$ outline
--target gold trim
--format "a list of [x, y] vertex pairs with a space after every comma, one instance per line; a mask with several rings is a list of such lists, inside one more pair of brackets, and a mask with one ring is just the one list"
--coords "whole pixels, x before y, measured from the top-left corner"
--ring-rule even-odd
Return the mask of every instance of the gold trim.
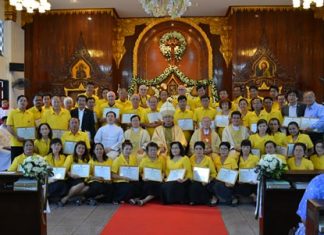
[[199, 31], [204, 40], [205, 40], [208, 51], [208, 79], [212, 79], [213, 77], [213, 70], [212, 51], [212, 47], [211, 47], [209, 39], [206, 34], [201, 28], [198, 24], [197, 24], [190, 18], [179, 18], [175, 19], [167, 18], [159, 18], [161, 19], [156, 19], [151, 22], [140, 34], [137, 39], [133, 50], [133, 75], [137, 77], [137, 66], [138, 60], [137, 62], [139, 44], [146, 33], [155, 26], [161, 23], [171, 21], [175, 21], [182, 22], [188, 24], [194, 28], [198, 31]]
[[75, 14], [109, 14], [114, 17], [118, 18], [118, 15], [114, 8], [93, 8], [89, 9], [61, 9], [51, 10], [44, 13], [46, 15], [58, 15]]
[[[82, 84], [84, 83], [80, 83], [79, 87], [77, 88], [68, 88], [64, 87], [64, 90], [65, 96], [69, 96], [69, 92], [77, 91], [84, 92], [86, 91], [86, 87]], [[97, 97], [99, 87], [98, 87], [93, 90], [95, 90], [95, 94]]]
[[21, 14], [21, 26], [23, 27], [27, 24], [29, 24], [33, 22], [33, 18], [34, 14], [27, 13], [26, 11], [22, 11]]
[[291, 6], [284, 5], [280, 6], [230, 6], [228, 10], [226, 15], [228, 16], [233, 14], [237, 12], [245, 12], [268, 11], [284, 11], [299, 10], [298, 8], [294, 8]]
[[4, 2], [5, 12], [4, 10], [5, 20], [10, 20], [14, 22], [16, 22], [17, 17], [17, 13], [15, 7], [10, 5], [9, 2], [9, 0], [5, 0]]

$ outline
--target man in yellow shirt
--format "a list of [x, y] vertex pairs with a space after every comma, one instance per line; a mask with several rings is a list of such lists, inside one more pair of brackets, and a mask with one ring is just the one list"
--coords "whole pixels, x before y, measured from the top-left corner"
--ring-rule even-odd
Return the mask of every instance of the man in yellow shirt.
[[213, 107], [212, 109], [209, 105], [210, 103], [210, 97], [206, 95], [204, 95], [200, 97], [202, 107], [197, 108], [194, 110], [194, 114], [193, 119], [195, 123], [195, 127], [198, 128], [200, 123], [204, 117], [208, 117], [212, 120], [214, 120], [216, 115], [216, 111]]
[[191, 120], [193, 123], [193, 113], [192, 111], [187, 109], [187, 97], [183, 95], [180, 95], [177, 100], [178, 100], [178, 104], [179, 108], [177, 109], [176, 110], [174, 116], [174, 121], [176, 125], [179, 125], [183, 132], [188, 143], [190, 141], [191, 135], [192, 135], [194, 126], [192, 124], [192, 130], [184, 130], [184, 126], [183, 128], [179, 123], [180, 122], [183, 120]]
[[157, 107], [158, 101], [156, 97], [155, 96], [151, 96], [148, 101], [149, 107], [150, 108], [145, 110], [145, 111], [143, 123], [152, 138], [153, 133], [155, 128], [161, 125], [162, 125], [162, 118], [160, 115], [160, 118], [156, 120], [151, 120], [154, 118], [153, 117], [152, 115], [155, 115], [154, 119], [159, 113], [159, 111]]
[[[189, 104], [191, 108], [191, 110], [195, 110], [196, 108], [201, 107], [201, 97], [207, 95], [208, 97], [207, 91], [207, 87], [204, 85], [198, 85], [196, 89], [197, 89], [198, 96], [193, 98]], [[211, 107], [215, 106], [214, 100], [212, 99], [211, 99], [209, 104]]]
[[283, 118], [281, 113], [282, 112], [277, 109], [274, 109], [273, 106], [273, 99], [270, 97], [265, 97], [263, 100], [263, 105], [264, 109], [261, 111], [260, 115], [260, 119], [264, 119], [267, 121], [268, 121], [273, 118], [277, 118], [282, 124]]
[[132, 105], [132, 104], [128, 98], [128, 93], [126, 89], [124, 88], [122, 88], [117, 91], [118, 93], [119, 98], [116, 100], [116, 104], [120, 106], [123, 110], [130, 109], [131, 109]]
[[104, 102], [105, 104], [108, 100], [107, 99], [107, 95], [109, 91], [109, 89], [107, 88], [103, 88], [101, 92], [101, 99], [98, 100], [97, 105], [99, 108]]
[[261, 100], [262, 103], [262, 96], [261, 98], [258, 94], [259, 91], [257, 86], [252, 85], [252, 86], [249, 87], [249, 97], [248, 101], [250, 102], [250, 107], [251, 111], [253, 109], [252, 107], [252, 103], [253, 99], [257, 98]]
[[96, 95], [95, 94], [95, 84], [92, 82], [88, 82], [86, 85], [86, 89], [85, 93], [82, 93], [83, 96], [84, 94], [87, 98], [94, 97], [94, 98], [96, 102], [97, 103], [99, 99], [100, 98]]
[[[144, 116], [145, 110], [144, 108], [140, 107], [140, 96], [137, 94], [133, 94], [131, 98], [132, 107], [129, 109], [123, 109], [122, 111], [122, 115], [127, 114], [136, 114], [140, 116], [140, 120], [142, 121], [144, 120]], [[129, 125], [130, 127], [130, 123], [123, 123]], [[121, 121], [123, 118], [124, 117], [121, 117]]]
[[140, 85], [139, 88], [139, 94], [138, 92], [140, 99], [140, 107], [144, 108], [144, 109], [148, 108], [148, 104], [147, 104], [149, 97], [149, 95], [147, 93], [148, 89], [146, 85]]
[[259, 119], [261, 119], [260, 114], [261, 114], [261, 110], [263, 106], [262, 104], [262, 100], [259, 98], [255, 98], [251, 100], [251, 102], [253, 110], [252, 112], [248, 112], [245, 117], [245, 121], [244, 125], [248, 128], [250, 128], [250, 131], [255, 133], [256, 131], [256, 124]]
[[243, 94], [242, 89], [240, 86], [234, 86], [233, 89], [233, 94], [232, 109], [234, 110], [238, 110], [239, 106], [239, 103], [240, 99], [244, 98], [242, 94]]
[[178, 97], [183, 96], [185, 96], [187, 100], [187, 105], [186, 109], [191, 109], [192, 111], [191, 106], [193, 97], [189, 94], [187, 94], [187, 88], [183, 85], [179, 85], [178, 88], [178, 95], [177, 99], [173, 99], [173, 104], [176, 109], [179, 108], [178, 105]]
[[35, 95], [33, 99], [33, 104], [35, 105], [27, 110], [34, 114], [35, 124], [36, 126], [40, 126], [39, 125], [41, 121], [42, 116], [44, 112], [44, 110], [42, 108], [43, 105], [42, 100], [42, 96], [38, 95]]
[[161, 92], [160, 90], [160, 97], [159, 97], [160, 99], [157, 105], [157, 108], [160, 109], [162, 105], [166, 102], [167, 102], [167, 100], [169, 97], [168, 92], [166, 90], [162, 90]]
[[43, 110], [46, 111], [50, 110], [52, 108], [51, 105], [51, 95], [48, 94], [44, 94], [43, 97]]
[[280, 110], [280, 108], [279, 104], [277, 100], [277, 97], [279, 93], [279, 88], [275, 85], [271, 85], [273, 86], [270, 86], [269, 94], [273, 101], [273, 106], [271, 107], [275, 110]]
[[[26, 109], [26, 108], [28, 104], [28, 100], [26, 96], [22, 95], [20, 95], [17, 99], [17, 104], [18, 108], [16, 109], [11, 110], [8, 115], [7, 124], [7, 129], [11, 135], [12, 135], [10, 139], [11, 145], [11, 156], [12, 160], [17, 156], [23, 153], [23, 143], [25, 140], [25, 138], [21, 136], [18, 136], [18, 132], [23, 129], [18, 129], [21, 128], [34, 128], [34, 134], [35, 132], [35, 124], [34, 115]], [[25, 133], [20, 133], [23, 134]]]
[[102, 103], [99, 109], [100, 112], [99, 113], [100, 117], [99, 115], [100, 121], [101, 123], [105, 123], [106, 121], [106, 115], [107, 111], [111, 109], [112, 108], [116, 109], [116, 113], [117, 121], [119, 121], [120, 114], [121, 112], [121, 108], [116, 102], [116, 96], [114, 92], [113, 91], [109, 91], [107, 94], [107, 102]]

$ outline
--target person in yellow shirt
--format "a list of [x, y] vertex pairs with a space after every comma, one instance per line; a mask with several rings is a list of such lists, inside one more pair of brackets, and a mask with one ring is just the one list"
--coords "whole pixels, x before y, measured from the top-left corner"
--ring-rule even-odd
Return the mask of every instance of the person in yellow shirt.
[[288, 125], [287, 129], [288, 129], [287, 143], [290, 144], [294, 144], [298, 142], [304, 143], [306, 146], [307, 151], [306, 152], [307, 155], [310, 156], [313, 154], [313, 146], [314, 146], [312, 141], [308, 135], [300, 133], [299, 129], [299, 125], [295, 122], [290, 122]]
[[310, 157], [311, 162], [312, 161], [315, 170], [324, 170], [324, 143], [323, 141], [319, 141], [317, 142], [316, 142], [314, 147], [315, 151], [314, 150], [315, 154]]
[[276, 118], [271, 118], [268, 123], [270, 131], [270, 135], [273, 136], [274, 142], [275, 142], [277, 146], [282, 147], [286, 147], [287, 145], [287, 138], [286, 134], [280, 131], [280, 126], [281, 128], [280, 121]]
[[[147, 157], [143, 158], [139, 166], [143, 182], [142, 185], [142, 191], [141, 196], [140, 198], [130, 199], [130, 202], [135, 205], [136, 204], [140, 206], [142, 206], [148, 202], [155, 198], [159, 198], [161, 189], [162, 181], [164, 177], [165, 169], [165, 164], [164, 157], [162, 156], [158, 156], [158, 146], [155, 142], [151, 142], [146, 146]], [[145, 179], [144, 170], [146, 168], [151, 168], [159, 170], [161, 173], [161, 182], [156, 181], [152, 181], [148, 179]]]
[[[265, 154], [267, 154], [274, 155], [275, 157], [281, 161], [283, 162], [281, 163], [287, 164], [286, 156], [279, 154], [281, 153], [276, 153], [276, 149], [277, 147], [276, 143], [272, 140], [267, 140], [269, 141], [266, 141], [264, 145], [265, 150]], [[264, 156], [263, 154], [262, 159]]]
[[247, 113], [246, 117], [245, 115], [246, 123], [246, 127], [250, 129], [250, 133], [255, 133], [256, 129], [256, 124], [259, 119], [261, 119], [261, 111], [263, 106], [262, 105], [262, 99], [260, 98], [255, 98], [251, 100], [252, 108], [252, 112]]
[[237, 86], [237, 85], [233, 87], [233, 99], [232, 104], [234, 112], [235, 110], [239, 110], [239, 102], [243, 97], [244, 99], [243, 95], [243, 91], [241, 86]]
[[283, 118], [280, 110], [273, 108], [273, 99], [270, 97], [265, 97], [263, 100], [263, 105], [264, 109], [262, 110], [260, 114], [260, 118], [265, 119], [267, 121], [268, 121], [272, 118], [277, 118], [281, 123], [283, 120]]
[[200, 97], [201, 102], [201, 106], [198, 107], [194, 110], [194, 114], [193, 119], [195, 123], [196, 128], [199, 128], [200, 124], [200, 123], [204, 117], [208, 117], [212, 120], [214, 120], [216, 115], [216, 111], [213, 107], [212, 109], [209, 105], [210, 103], [210, 97], [206, 95], [204, 95]]
[[191, 164], [189, 158], [185, 154], [185, 150], [183, 146], [180, 142], [176, 141], [170, 144], [170, 156], [167, 157], [166, 162], [166, 176], [167, 178], [172, 170], [185, 169], [185, 173], [183, 178], [179, 179], [176, 181], [169, 181], [162, 184], [161, 191], [161, 201], [163, 204], [186, 203], [188, 202], [188, 188], [190, 184], [190, 180], [192, 179], [192, 171]]
[[52, 137], [52, 131], [50, 127], [47, 123], [43, 123], [41, 124], [40, 124], [37, 130], [37, 138], [34, 142], [35, 149], [35, 153], [39, 154], [40, 156], [45, 157], [49, 152], [50, 148], [50, 144]]
[[43, 102], [43, 107], [42, 107], [44, 112], [48, 111], [52, 109], [51, 102], [51, 98], [52, 98], [50, 94], [44, 94], [42, 97], [43, 101], [42, 104]]
[[7, 129], [10, 134], [11, 134], [10, 138], [11, 146], [11, 157], [12, 161], [13, 161], [15, 157], [23, 153], [23, 142], [26, 140], [22, 137], [18, 135], [18, 131], [23, 130], [18, 128], [28, 128], [35, 129], [35, 124], [34, 115], [30, 112], [26, 110], [28, 104], [28, 100], [26, 96], [22, 95], [20, 95], [17, 99], [17, 109], [14, 109], [9, 112], [7, 120]]
[[256, 149], [259, 150], [259, 157], [265, 153], [265, 147], [264, 149], [265, 143], [266, 141], [270, 140], [274, 140], [273, 136], [271, 136], [267, 133], [269, 132], [267, 121], [263, 119], [260, 119], [257, 123], [257, 133], [253, 134], [249, 136], [249, 140], [250, 140], [252, 145], [252, 149]]
[[[68, 177], [67, 182], [69, 189], [68, 193], [59, 201], [59, 206], [63, 206], [67, 203], [69, 199], [75, 196], [79, 196], [82, 197], [89, 188], [85, 183], [85, 179], [77, 175], [73, 174], [72, 175], [71, 169], [73, 164], [88, 164], [90, 158], [89, 156], [87, 147], [85, 142], [84, 141], [80, 141], [76, 143], [73, 154], [72, 155], [68, 155], [65, 161], [64, 166], [66, 168], [67, 174]], [[82, 204], [82, 199], [78, 199], [74, 202], [78, 205]]]
[[296, 142], [294, 146], [293, 153], [294, 156], [288, 159], [288, 164], [289, 170], [314, 170], [314, 166], [311, 160], [306, 159], [306, 152], [307, 148], [305, 144], [300, 142]]
[[63, 101], [63, 106], [66, 110], [71, 111], [74, 107], [74, 102], [72, 98], [68, 96], [69, 97], [65, 97]]
[[101, 91], [101, 98], [99, 98], [99, 100], [97, 102], [97, 106], [100, 107], [100, 106], [108, 101], [107, 99], [107, 95], [109, 91], [109, 89], [107, 88], [102, 88]]
[[257, 99], [256, 98], [261, 100], [261, 104], [262, 102], [262, 97], [259, 96], [259, 90], [257, 86], [253, 85], [249, 87], [249, 95], [250, 105], [250, 109], [253, 110], [253, 105], [252, 103], [253, 99]]
[[42, 114], [43, 116], [44, 110], [42, 108], [43, 105], [42, 100], [42, 96], [40, 95], [35, 95], [33, 99], [33, 104], [35, 105], [27, 110], [34, 114], [35, 126], [39, 126], [41, 122]]
[[269, 96], [272, 98], [273, 102], [273, 104], [272, 108], [275, 110], [279, 110], [280, 111], [281, 109], [279, 104], [277, 100], [277, 98], [279, 94], [279, 90], [278, 86], [274, 85], [271, 85], [270, 88], [269, 92]]
[[110, 167], [111, 170], [112, 163], [112, 159], [107, 157], [105, 152], [104, 147], [101, 143], [96, 143], [93, 148], [93, 153], [89, 162], [90, 168], [90, 176], [87, 180], [87, 185], [89, 189], [84, 195], [86, 199], [86, 204], [93, 206], [97, 205], [97, 200], [99, 199], [106, 202], [112, 202], [113, 189], [112, 180], [107, 180], [101, 177], [95, 176], [95, 167], [100, 166]]
[[[197, 108], [202, 106], [201, 99], [201, 97], [206, 96], [208, 96], [208, 92], [207, 91], [208, 87], [205, 85], [200, 84], [199, 86], [198, 84], [196, 88], [198, 95], [197, 97], [193, 97], [190, 101], [192, 101], [187, 103], [190, 105], [191, 110], [193, 110], [193, 111]], [[211, 99], [208, 106], [216, 108], [216, 105], [213, 98], [211, 97], [210, 97]]]
[[[215, 200], [213, 204], [217, 204], [220, 200], [223, 204], [235, 206], [238, 204], [238, 200], [234, 195], [234, 185], [233, 185], [216, 180], [215, 180], [213, 184], [209, 186], [209, 191], [215, 196]], [[218, 172], [223, 168], [233, 170], [237, 170], [238, 168], [237, 162], [235, 158], [234, 157], [230, 157], [229, 154], [231, 146], [229, 142], [221, 142], [219, 146], [220, 154], [218, 155], [214, 158], [214, 162], [217, 172]]]
[[9, 172], [14, 172], [21, 171], [20, 166], [21, 168], [21, 165], [24, 161], [26, 159], [29, 157], [40, 157], [40, 156], [34, 153], [34, 144], [33, 140], [25, 140], [23, 144], [23, 153], [18, 156], [14, 159], [12, 163], [8, 169]]
[[140, 98], [140, 107], [144, 108], [144, 109], [148, 108], [148, 104], [147, 103], [150, 96], [147, 94], [148, 88], [146, 85], [140, 85], [138, 90], [138, 94]]
[[[131, 108], [127, 109], [123, 109], [122, 111], [122, 115], [127, 114], [131, 114], [135, 115], [135, 114], [140, 116], [140, 120], [143, 122], [145, 118], [144, 116], [145, 112], [145, 109], [141, 107], [140, 106], [140, 96], [137, 94], [133, 94], [131, 98], [131, 102], [132, 104]], [[128, 127], [132, 124], [128, 123], [124, 123], [125, 124], [123, 125]], [[121, 120], [123, 119], [121, 115]]]
[[[55, 138], [50, 141], [50, 152], [44, 158], [47, 163], [52, 167], [59, 167], [64, 168], [64, 164], [66, 159], [66, 157], [63, 153], [63, 146], [61, 140], [57, 138]], [[54, 201], [59, 202], [61, 199], [63, 197], [68, 193], [69, 189], [68, 185], [66, 181], [67, 180], [55, 180], [50, 178], [49, 181], [47, 195], [50, 201]]]
[[190, 159], [191, 165], [193, 169], [196, 167], [209, 169], [209, 176], [208, 183], [204, 182], [204, 183], [198, 181], [193, 178], [192, 182], [189, 186], [189, 201], [190, 205], [194, 205], [198, 204], [203, 205], [207, 205], [212, 203], [211, 198], [211, 196], [208, 190], [210, 184], [214, 181], [216, 177], [216, 173], [215, 166], [211, 158], [208, 156], [204, 154], [205, 147], [205, 143], [202, 141], [197, 141], [194, 145], [194, 154]]
[[112, 168], [112, 174], [114, 181], [114, 185], [113, 204], [117, 204], [125, 202], [129, 202], [129, 199], [139, 197], [140, 192], [139, 191], [139, 186], [138, 182], [132, 181], [128, 178], [120, 175], [120, 167], [125, 166], [138, 167], [137, 159], [136, 156], [131, 154], [133, 148], [132, 144], [129, 140], [125, 140], [122, 145], [122, 153], [113, 161]]
[[120, 106], [122, 110], [130, 109], [132, 108], [132, 104], [128, 99], [128, 93], [126, 89], [125, 88], [121, 88], [117, 91], [118, 95], [118, 99], [116, 100], [116, 104]]
[[231, 101], [228, 99], [223, 99], [219, 101], [219, 107], [217, 108], [217, 112], [215, 118], [215, 126], [217, 130], [218, 135], [222, 138], [222, 133], [224, 129], [224, 126], [219, 124], [217, 120], [218, 116], [222, 116], [226, 118], [227, 119], [229, 119], [230, 113], [231, 113], [232, 105]]
[[173, 104], [176, 109], [179, 108], [180, 108], [178, 104], [179, 100], [177, 99], [181, 96], [187, 97], [186, 98], [186, 108], [184, 109], [191, 110], [192, 112], [193, 108], [192, 110], [192, 104], [191, 106], [193, 98], [192, 97], [188, 92], [187, 94], [187, 88], [184, 86], [183, 85], [179, 85], [178, 88], [178, 94], [177, 98], [173, 99]]
[[160, 109], [162, 105], [166, 102], [167, 102], [168, 98], [169, 98], [168, 91], [166, 90], [161, 90], [160, 93], [159, 101], [157, 105], [157, 109]]
[[95, 96], [96, 91], [95, 88], [95, 84], [92, 82], [87, 82], [86, 87], [85, 93], [80, 94], [80, 95], [84, 95], [88, 98], [93, 97], [95, 99], [96, 103], [98, 102], [99, 98], [96, 94]]
[[158, 101], [157, 97], [153, 96], [151, 96], [150, 98], [149, 96], [148, 103], [149, 106], [145, 111], [143, 123], [146, 129], [149, 133], [152, 138], [152, 136], [156, 127], [161, 126], [163, 122], [162, 121], [162, 117], [158, 118], [160, 119], [152, 120], [152, 115], [157, 115], [159, 112], [158, 105], [157, 107]]
[[238, 110], [241, 114], [242, 120], [242, 125], [246, 127], [248, 127], [248, 123], [246, 117], [249, 112], [250, 114], [249, 108], [249, 104], [247, 99], [243, 98], [239, 100], [239, 103]]
[[107, 123], [106, 122], [106, 115], [107, 111], [112, 109], [112, 108], [116, 109], [116, 119], [119, 123], [120, 117], [120, 115], [122, 111], [122, 108], [117, 104], [116, 100], [116, 96], [114, 92], [113, 91], [109, 91], [106, 96], [107, 96], [107, 100], [105, 102], [101, 103], [98, 110], [99, 110], [98, 116], [101, 124]]

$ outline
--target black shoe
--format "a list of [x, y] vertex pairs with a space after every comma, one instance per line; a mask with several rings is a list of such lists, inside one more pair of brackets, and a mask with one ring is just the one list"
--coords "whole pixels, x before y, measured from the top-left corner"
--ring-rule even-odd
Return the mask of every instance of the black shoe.
[[75, 202], [75, 203], [77, 206], [81, 206], [82, 204], [82, 203], [81, 199], [77, 199]]
[[88, 199], [86, 203], [88, 204], [86, 205], [95, 206], [97, 205], [97, 201], [95, 199], [91, 198], [89, 199]]

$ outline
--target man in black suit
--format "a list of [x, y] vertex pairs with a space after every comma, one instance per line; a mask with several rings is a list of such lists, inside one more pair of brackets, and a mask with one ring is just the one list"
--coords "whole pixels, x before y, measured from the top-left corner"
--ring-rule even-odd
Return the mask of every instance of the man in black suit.
[[77, 105], [78, 107], [72, 110], [71, 111], [71, 117], [78, 118], [80, 122], [80, 127], [78, 128], [82, 131], [86, 132], [90, 132], [91, 140], [93, 141], [95, 134], [95, 124], [93, 112], [89, 109], [86, 108], [87, 98], [85, 95], [79, 95], [77, 98]]
[[287, 94], [287, 98], [288, 104], [282, 107], [281, 111], [283, 116], [294, 117], [300, 117], [304, 116], [306, 105], [301, 103], [298, 103], [298, 91], [294, 90], [289, 90]]

